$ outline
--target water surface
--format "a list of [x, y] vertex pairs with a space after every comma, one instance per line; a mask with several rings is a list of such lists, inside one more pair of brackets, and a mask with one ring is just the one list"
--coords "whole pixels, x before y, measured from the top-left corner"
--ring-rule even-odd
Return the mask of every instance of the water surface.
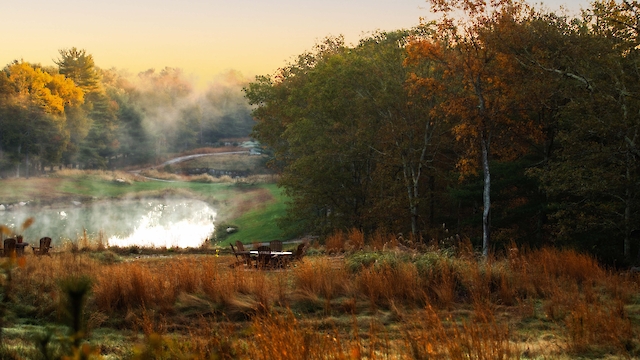
[[[207, 203], [195, 199], [171, 198], [169, 199], [148, 199], [101, 201], [89, 204], [72, 203], [46, 208], [36, 208], [29, 206], [18, 206], [6, 211], [0, 211], [0, 224], [6, 225], [24, 235], [26, 241], [35, 244], [40, 237], [47, 236], [52, 237], [54, 246], [64, 240], [76, 241], [86, 231], [90, 238], [96, 238], [100, 233], [108, 246], [127, 247], [133, 245], [144, 247], [174, 247], [183, 248], [200, 246], [213, 232], [216, 213]], [[34, 223], [24, 231], [20, 231], [21, 226], [28, 217], [34, 217]]]

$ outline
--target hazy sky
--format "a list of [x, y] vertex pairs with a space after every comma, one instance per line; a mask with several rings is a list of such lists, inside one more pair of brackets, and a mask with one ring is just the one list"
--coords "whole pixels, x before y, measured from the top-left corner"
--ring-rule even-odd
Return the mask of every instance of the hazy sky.
[[[71, 0], [36, 0], [28, 1], [0, 0], [2, 19], [0, 23], [0, 68], [16, 59], [44, 65], [54, 65], [53, 60], [59, 57], [58, 49], [74, 47], [84, 49], [94, 57], [97, 67], [126, 69], [133, 73], [153, 68], [159, 70], [167, 66], [181, 68], [187, 74], [199, 77], [201, 82], [206, 82], [218, 73], [231, 69], [239, 70], [243, 75], [271, 74], [320, 40], [330, 35], [344, 35], [347, 44], [354, 44], [365, 34], [377, 30], [394, 30], [418, 25], [420, 17], [432, 18], [425, 0], [181, 0], [119, 0], [97, 1]], [[547, 8], [555, 10], [564, 5], [575, 11], [588, 5], [588, 0], [557, 0], [543, 2]]]

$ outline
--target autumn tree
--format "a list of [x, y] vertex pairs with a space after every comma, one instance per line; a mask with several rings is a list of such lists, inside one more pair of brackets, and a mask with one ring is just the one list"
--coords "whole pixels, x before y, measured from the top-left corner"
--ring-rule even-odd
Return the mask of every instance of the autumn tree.
[[0, 75], [2, 79], [2, 92], [0, 96], [0, 128], [3, 129], [0, 144], [4, 152], [8, 153], [15, 164], [19, 176], [19, 163], [25, 160], [27, 172], [33, 159], [51, 164], [59, 161], [69, 139], [69, 134], [66, 130], [66, 110], [75, 108], [83, 104], [83, 92], [73, 82], [58, 74], [51, 74], [39, 67], [25, 62], [16, 62], [6, 66]]
[[[520, 15], [524, 5], [508, 1], [498, 1], [488, 5], [483, 1], [435, 1], [430, 1], [435, 11], [443, 12], [443, 18], [439, 23], [438, 37], [417, 42], [410, 47], [410, 60], [414, 62], [427, 61], [437, 65], [445, 76], [440, 80], [430, 77], [417, 79], [416, 84], [424, 83], [441, 88], [443, 101], [440, 106], [453, 125], [453, 134], [464, 147], [464, 154], [457, 163], [460, 173], [474, 173], [477, 168], [483, 169], [482, 252], [486, 256], [490, 251], [491, 169], [491, 160], [497, 157], [506, 160], [524, 149], [514, 139], [513, 130], [524, 133], [530, 124], [519, 108], [510, 79], [514, 79], [514, 63], [509, 55], [500, 51], [494, 41], [494, 32], [500, 31], [502, 26]], [[464, 11], [463, 21], [455, 21], [451, 14], [455, 11]]]

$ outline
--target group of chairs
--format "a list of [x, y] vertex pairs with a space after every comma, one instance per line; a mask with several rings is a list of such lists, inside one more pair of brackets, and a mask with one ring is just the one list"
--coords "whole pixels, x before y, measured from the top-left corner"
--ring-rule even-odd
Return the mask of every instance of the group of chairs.
[[[24, 247], [18, 245], [18, 242], [16, 238], [8, 238], [3, 241], [4, 248], [0, 249], [0, 254], [4, 257], [13, 257], [20, 256], [24, 254]], [[42, 237], [39, 241], [39, 247], [31, 246], [34, 255], [50, 255], [49, 250], [52, 248], [51, 243], [51, 237]]]
[[257, 256], [252, 256], [250, 251], [246, 250], [242, 242], [236, 240], [236, 247], [230, 244], [232, 251], [236, 258], [236, 262], [231, 267], [236, 267], [242, 265], [249, 268], [265, 269], [276, 268], [286, 268], [294, 261], [298, 261], [302, 259], [306, 252], [308, 243], [300, 243], [295, 250], [291, 254], [281, 255], [274, 255], [274, 252], [283, 252], [283, 245], [280, 240], [270, 241], [269, 245], [263, 245], [257, 244], [253, 246], [257, 252]]

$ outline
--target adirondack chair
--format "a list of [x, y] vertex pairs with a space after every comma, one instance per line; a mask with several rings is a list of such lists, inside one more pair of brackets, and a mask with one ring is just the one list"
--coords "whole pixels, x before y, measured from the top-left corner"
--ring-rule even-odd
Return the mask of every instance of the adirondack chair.
[[293, 255], [293, 259], [296, 260], [302, 260], [302, 259], [306, 253], [306, 248], [307, 250], [308, 244], [306, 243], [300, 243], [296, 249]]
[[[236, 257], [241, 256], [245, 265], [249, 267], [253, 267], [253, 261], [250, 254], [246, 249], [245, 251], [244, 245], [241, 241], [236, 241], [237, 254]], [[235, 250], [233, 254], [236, 254]]]
[[44, 237], [39, 240], [39, 247], [32, 247], [32, 248], [34, 255], [50, 255], [49, 251], [52, 246], [51, 245], [51, 238], [49, 237]]
[[4, 240], [3, 256], [8, 257], [15, 257], [16, 255], [16, 246], [17, 240], [14, 238], [8, 238]]

